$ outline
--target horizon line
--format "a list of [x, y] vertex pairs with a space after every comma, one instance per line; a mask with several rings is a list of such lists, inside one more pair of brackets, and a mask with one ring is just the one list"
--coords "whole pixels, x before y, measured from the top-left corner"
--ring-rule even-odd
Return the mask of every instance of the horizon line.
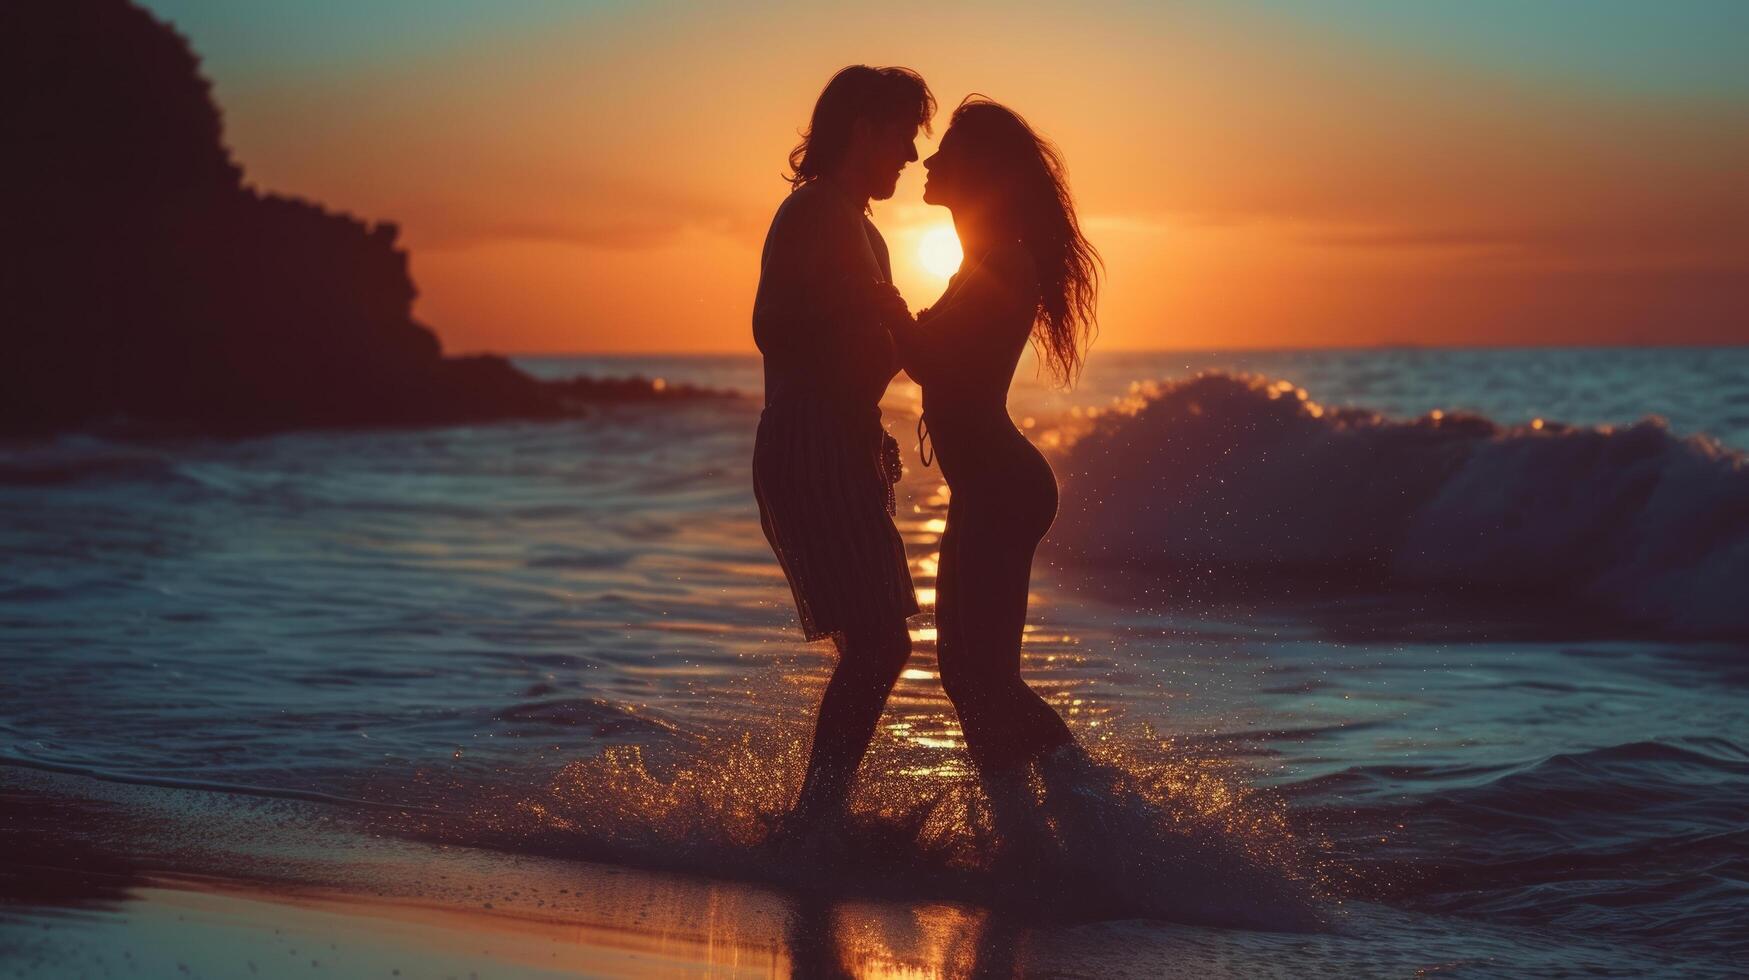
[[[1102, 352], [1130, 354], [1157, 353], [1215, 354], [1415, 350], [1438, 351], [1635, 350], [1717, 350], [1749, 347], [1749, 339], [1719, 343], [1665, 343], [1655, 342], [1548, 344], [1428, 344], [1411, 342], [1360, 344], [1206, 347], [1201, 346], [1123, 347], [1104, 348]], [[490, 355], [506, 357], [618, 357], [623, 358], [760, 356], [758, 349], [736, 348], [698, 348], [671, 350], [550, 350], [511, 350], [478, 348], [444, 352], [447, 357]]]

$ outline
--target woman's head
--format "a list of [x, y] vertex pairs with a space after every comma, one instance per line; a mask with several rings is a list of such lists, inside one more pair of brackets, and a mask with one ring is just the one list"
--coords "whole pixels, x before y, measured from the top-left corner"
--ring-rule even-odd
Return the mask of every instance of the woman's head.
[[1080, 231], [1059, 151], [1012, 110], [976, 94], [967, 98], [956, 110], [935, 154], [923, 163], [928, 172], [924, 201], [950, 208], [963, 229], [968, 224], [990, 243], [1017, 238], [1032, 255], [1038, 275], [1039, 295], [1033, 337], [1042, 360], [1064, 384], [1078, 376], [1083, 353], [1094, 332], [1100, 264], [1098, 253]]
[[786, 178], [795, 188], [850, 165], [856, 172], [853, 177], [870, 196], [880, 200], [891, 196], [902, 166], [917, 158], [913, 142], [920, 127], [927, 131], [937, 108], [934, 98], [920, 75], [906, 68], [855, 65], [840, 70], [825, 86], [815, 105], [807, 131], [788, 157], [792, 173]]

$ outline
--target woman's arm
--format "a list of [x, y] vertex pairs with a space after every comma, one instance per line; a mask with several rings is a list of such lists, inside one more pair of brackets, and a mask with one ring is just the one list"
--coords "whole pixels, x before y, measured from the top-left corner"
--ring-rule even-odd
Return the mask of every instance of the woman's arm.
[[[992, 345], [1005, 348], [1016, 315], [1036, 308], [1031, 256], [1016, 246], [996, 250], [951, 285], [936, 305], [922, 312], [915, 321], [896, 321], [891, 327], [901, 366], [918, 384], [929, 385], [950, 376], [957, 367]], [[1032, 328], [1030, 317], [1025, 328]]]

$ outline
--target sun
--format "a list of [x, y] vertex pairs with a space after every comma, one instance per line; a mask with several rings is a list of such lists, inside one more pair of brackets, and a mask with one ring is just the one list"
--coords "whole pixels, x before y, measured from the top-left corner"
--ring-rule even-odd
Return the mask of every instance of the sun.
[[921, 236], [918, 246], [917, 257], [920, 265], [932, 275], [942, 278], [949, 278], [959, 270], [963, 256], [961, 245], [951, 226], [941, 225], [930, 229]]

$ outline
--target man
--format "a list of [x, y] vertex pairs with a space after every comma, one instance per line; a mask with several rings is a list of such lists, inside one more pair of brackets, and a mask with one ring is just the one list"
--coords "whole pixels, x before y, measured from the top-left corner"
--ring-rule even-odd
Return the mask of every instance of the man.
[[911, 651], [905, 619], [918, 611], [902, 541], [893, 523], [892, 486], [899, 476], [898, 447], [881, 425], [879, 400], [898, 368], [885, 322], [908, 313], [891, 285], [888, 248], [866, 214], [870, 200], [891, 198], [903, 166], [918, 159], [914, 139], [935, 113], [935, 100], [919, 75], [906, 69], [853, 66], [839, 71], [821, 93], [802, 141], [790, 155], [792, 192], [778, 209], [765, 242], [753, 319], [755, 340], [764, 357], [766, 397], [753, 456], [754, 487], [765, 533], [786, 573], [807, 639], [833, 638], [840, 658], [822, 700], [803, 786], [792, 819], [799, 829], [841, 816], [854, 774], [872, 737], [884, 704]]

